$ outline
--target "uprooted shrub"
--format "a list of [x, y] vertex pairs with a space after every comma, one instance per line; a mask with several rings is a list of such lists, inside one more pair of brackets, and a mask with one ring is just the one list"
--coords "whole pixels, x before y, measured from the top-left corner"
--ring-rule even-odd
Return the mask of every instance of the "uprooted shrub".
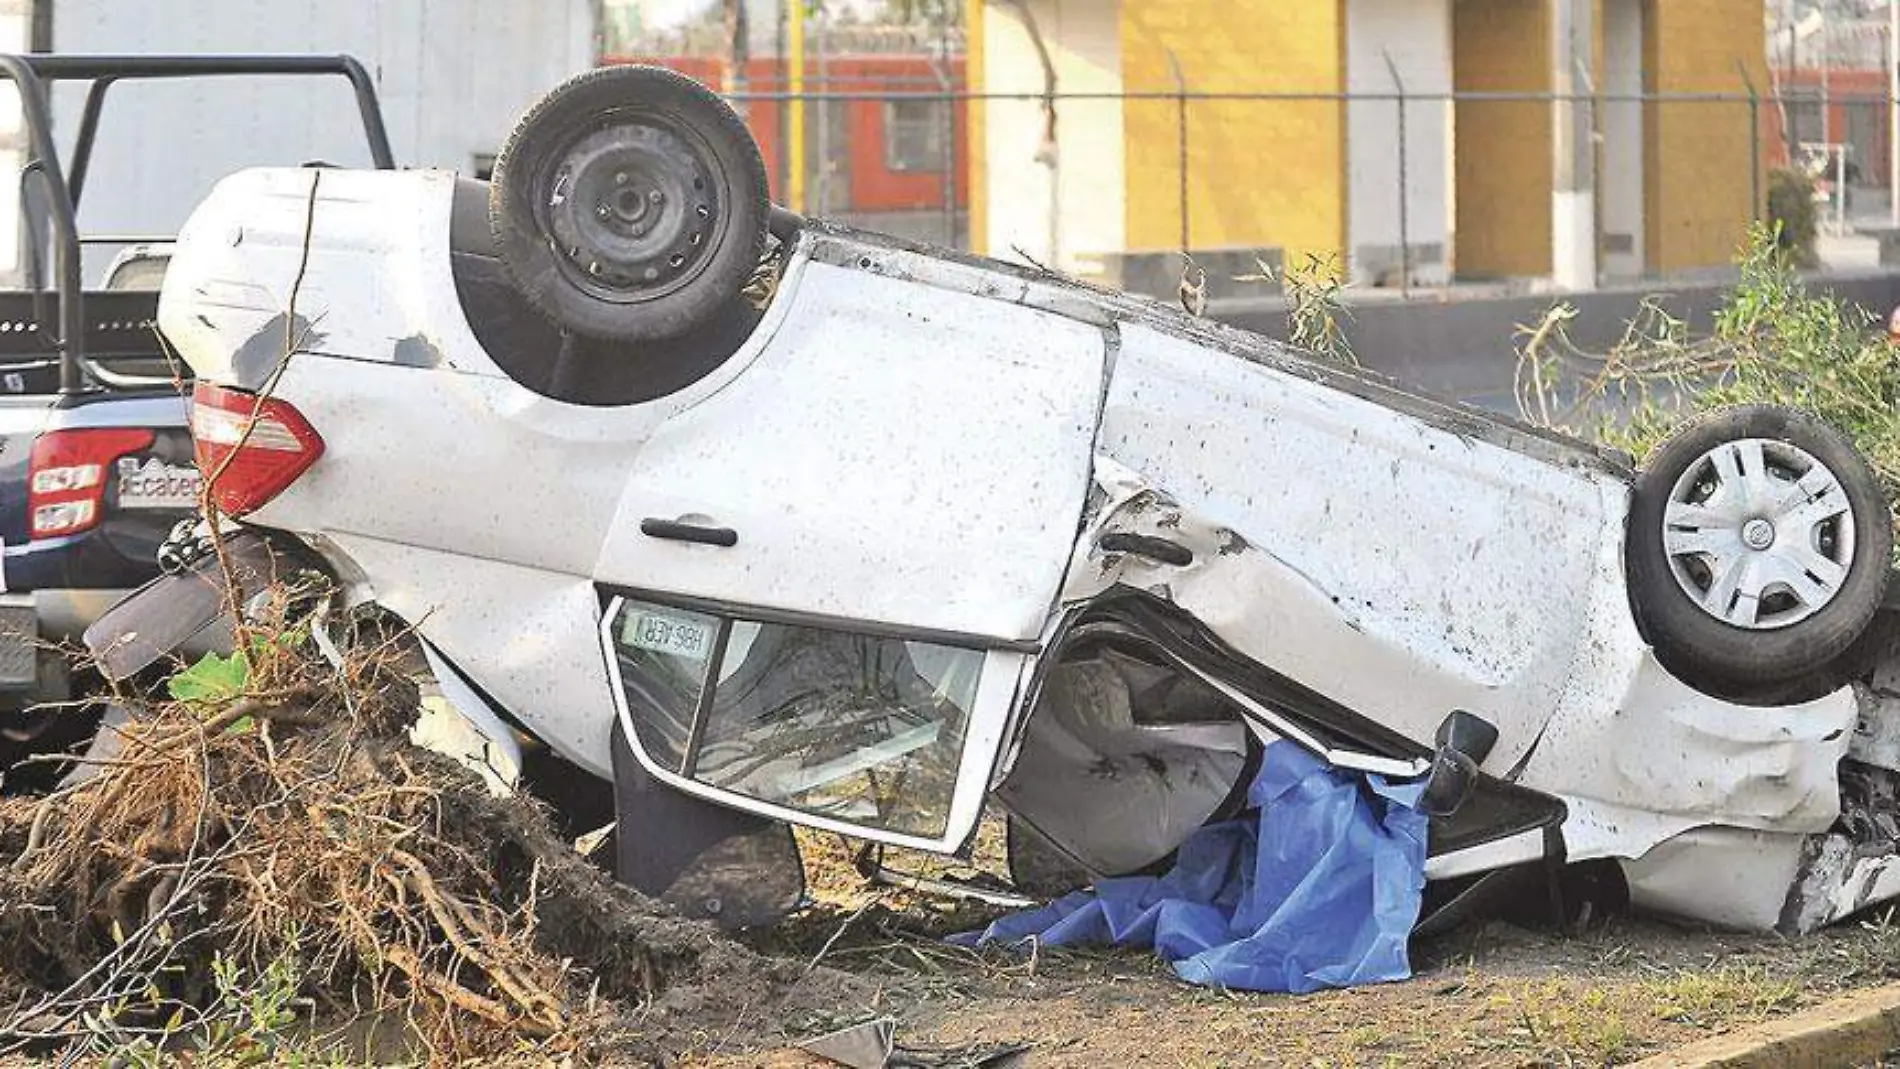
[[1640, 459], [1691, 413], [1746, 403], [1775, 403], [1809, 410], [1847, 433], [1870, 462], [1891, 498], [1900, 492], [1900, 350], [1879, 331], [1870, 313], [1807, 289], [1769, 227], [1756, 227], [1738, 257], [1739, 280], [1717, 311], [1712, 334], [1698, 338], [1654, 301], [1646, 303], [1607, 353], [1588, 353], [1571, 343], [1565, 328], [1577, 313], [1562, 304], [1522, 334], [1517, 379], [1518, 406], [1528, 420], [1624, 448]]
[[322, 600], [279, 588], [267, 621], [241, 635], [242, 654], [206, 660], [173, 678], [166, 696], [125, 730], [124, 746], [92, 779], [44, 797], [0, 801], [0, 963], [21, 989], [0, 1011], [0, 1052], [55, 1045], [155, 1052], [186, 1046], [274, 1044], [280, 1023], [371, 1019], [435, 1061], [590, 1048], [617, 1030], [663, 1034], [669, 1013], [692, 1015], [703, 1024], [749, 1002], [755, 1011], [799, 977], [614, 882], [555, 833], [545, 810], [523, 797], [496, 797], [459, 765], [403, 741], [418, 702], [403, 635], [333, 642], [326, 610], [292, 611]]

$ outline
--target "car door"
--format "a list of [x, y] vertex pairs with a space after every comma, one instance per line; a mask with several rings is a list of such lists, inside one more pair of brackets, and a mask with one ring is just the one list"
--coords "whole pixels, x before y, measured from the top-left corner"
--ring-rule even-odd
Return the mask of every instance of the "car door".
[[788, 295], [793, 303], [769, 345], [728, 386], [666, 420], [642, 447], [602, 552], [598, 576], [606, 597], [601, 632], [624, 728], [644, 766], [679, 789], [754, 811], [897, 844], [951, 850], [972, 831], [1019, 684], [1057, 599], [1085, 505], [1104, 374], [1105, 344], [1101, 329], [984, 295], [959, 266], [880, 248], [858, 257], [843, 239], [821, 236]]

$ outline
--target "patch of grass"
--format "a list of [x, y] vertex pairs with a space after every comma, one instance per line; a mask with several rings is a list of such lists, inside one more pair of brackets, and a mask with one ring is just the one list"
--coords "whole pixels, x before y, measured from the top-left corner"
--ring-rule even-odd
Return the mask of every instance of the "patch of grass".
[[1631, 1001], [1598, 987], [1582, 988], [1562, 980], [1529, 981], [1494, 993], [1491, 999], [1494, 1008], [1516, 1014], [1518, 1024], [1506, 1033], [1523, 1053], [1558, 1052], [1596, 1064], [1612, 1064], [1632, 1050], [1638, 1033], [1624, 1014], [1637, 1011]]
[[305, 982], [304, 966], [294, 952], [286, 952], [254, 975], [241, 968], [233, 957], [220, 953], [211, 962], [216, 994], [204, 1009], [192, 1014], [176, 1012], [166, 1026], [130, 1042], [113, 1030], [100, 1029], [87, 1042], [93, 1054], [141, 1069], [181, 1064], [217, 1069], [267, 1065], [312, 1069], [347, 1066], [358, 1063], [341, 1040], [312, 1032], [299, 1015], [311, 1007], [311, 1000], [300, 996]]
[[1857, 933], [1819, 944], [1803, 970], [1812, 983], [1826, 983], [1838, 986], [1883, 982], [1900, 977], [1900, 919], [1895, 918], [1900, 907], [1890, 907], [1860, 922]]
[[1380, 1047], [1388, 1039], [1388, 1029], [1377, 1025], [1362, 1025], [1349, 1030], [1345, 1037], [1345, 1043], [1356, 1049], [1368, 1049]]
[[1491, 988], [1484, 1000], [1492, 1014], [1510, 1023], [1498, 1030], [1516, 1052], [1541, 1058], [1559, 1054], [1580, 1064], [1611, 1065], [1637, 1056], [1653, 1045], [1659, 1025], [1678, 1025], [1711, 1032], [1794, 1009], [1802, 999], [1800, 983], [1757, 966], [1719, 965], [1706, 969], [1678, 969], [1656, 976], [1629, 981], [1583, 984], [1567, 979], [1542, 979], [1502, 983]]
[[1793, 1007], [1800, 995], [1800, 985], [1791, 979], [1772, 977], [1762, 968], [1745, 966], [1683, 971], [1639, 985], [1638, 995], [1650, 1004], [1650, 1012], [1663, 1019], [1701, 1027], [1708, 1027], [1738, 1017], [1761, 1017]]
[[1309, 252], [1295, 265], [1285, 268], [1277, 277], [1272, 267], [1256, 258], [1257, 272], [1235, 277], [1238, 282], [1280, 283], [1288, 302], [1287, 317], [1290, 343], [1316, 356], [1357, 368], [1360, 363], [1340, 322], [1351, 315], [1341, 296], [1345, 287], [1345, 273], [1336, 255]]

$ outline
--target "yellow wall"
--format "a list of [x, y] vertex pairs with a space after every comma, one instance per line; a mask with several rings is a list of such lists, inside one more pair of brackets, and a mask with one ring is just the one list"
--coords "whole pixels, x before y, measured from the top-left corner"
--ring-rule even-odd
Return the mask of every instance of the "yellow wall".
[[[1285, 250], [1290, 262], [1305, 252], [1340, 253], [1346, 241], [1345, 110], [1338, 100], [1320, 101], [1202, 101], [1189, 103], [1188, 195], [1192, 245], [1197, 248], [1276, 246]], [[1173, 49], [1191, 92], [1340, 92], [1344, 85], [1344, 0], [1236, 0], [1213, 7], [1197, 0], [1122, 0], [1122, 76], [1128, 93], [1174, 91], [1167, 50]], [[1179, 130], [1175, 101], [1130, 101], [1125, 106], [1127, 244], [1136, 251], [1175, 250], [1181, 245]]]
[[[1293, 260], [1305, 252], [1337, 253], [1347, 242], [1345, 108], [1337, 101], [1189, 102], [1188, 198], [1194, 248], [1278, 246]], [[1169, 49], [1178, 57], [1191, 92], [1338, 92], [1345, 84], [1345, 0], [1231, 0], [1211, 16], [1209, 3], [1192, 0], [1120, 0], [1121, 76], [1129, 93], [1172, 93]], [[1644, 121], [1644, 252], [1650, 271], [1668, 272], [1727, 263], [1752, 217], [1750, 152], [1766, 140], [1752, 137], [1744, 103], [1666, 102], [1646, 105]], [[1548, 103], [1463, 101], [1455, 107], [1454, 269], [1462, 277], [1538, 277], [1551, 271], [1551, 107]], [[1744, 92], [1743, 66], [1759, 89], [1768, 86], [1759, 0], [1645, 0], [1644, 86], [1655, 93]], [[1458, 91], [1547, 91], [1550, 87], [1550, 0], [1455, 0], [1453, 7], [1453, 83]], [[1181, 247], [1178, 111], [1173, 100], [1131, 100], [1125, 104], [1126, 199], [1109, 210], [1125, 218], [1127, 249], [1163, 252]], [[984, 103], [971, 102], [971, 240], [982, 250], [1002, 187], [990, 188]], [[987, 0], [967, 0], [971, 88], [991, 88], [982, 41]]]
[[[1462, 278], [1541, 276], [1550, 273], [1553, 160], [1551, 106], [1543, 102], [1461, 100], [1455, 106], [1455, 272]], [[1453, 13], [1454, 88], [1460, 92], [1541, 92], [1551, 90], [1549, 0], [1456, 0]]]
[[[1658, 273], [1730, 263], [1754, 215], [1751, 192], [1751, 153], [1759, 151], [1759, 139], [1752, 135], [1749, 105], [1738, 102], [1653, 101], [1644, 108], [1646, 249], [1649, 269]], [[1649, 0], [1645, 7], [1645, 90], [1660, 93], [1720, 92], [1739, 95], [1747, 92], [1743, 68], [1759, 90], [1768, 86], [1761, 0]]]

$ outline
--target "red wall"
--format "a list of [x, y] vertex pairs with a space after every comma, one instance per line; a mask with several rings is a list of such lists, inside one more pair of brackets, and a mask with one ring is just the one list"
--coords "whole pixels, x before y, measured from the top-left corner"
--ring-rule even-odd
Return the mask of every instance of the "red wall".
[[[1847, 112], [1873, 113], [1875, 121], [1871, 122], [1872, 143], [1856, 144], [1857, 155], [1853, 157], [1861, 168], [1864, 184], [1885, 184], [1889, 167], [1887, 111], [1888, 78], [1884, 71], [1850, 70], [1832, 70], [1827, 80], [1830, 100], [1828, 124], [1835, 140], [1844, 140], [1849, 129]], [[1765, 99], [1762, 105], [1766, 154], [1770, 166], [1786, 166], [1788, 155], [1781, 119], [1781, 110]], [[1782, 71], [1780, 85], [1784, 95], [1797, 90], [1802, 96], [1818, 98], [1822, 80], [1818, 68]], [[1804, 141], [1819, 141], [1821, 132], [1818, 122], [1808, 118], [1797, 132]]]
[[[944, 175], [937, 171], [893, 171], [887, 167], [884, 102], [878, 99], [828, 103], [827, 108], [846, 108], [846, 144], [832, 150], [848, 152], [848, 203], [834, 193], [832, 212], [873, 212], [940, 209], [945, 201]], [[940, 84], [930, 60], [914, 56], [835, 56], [826, 58], [826, 83], [820, 88], [808, 59], [807, 92], [906, 94], [936, 92]], [[785, 202], [786, 163], [781, 153], [784, 131], [784, 102], [772, 100], [735, 100], [764, 155], [775, 202]], [[726, 64], [717, 58], [609, 56], [602, 63], [648, 63], [675, 69], [723, 91]], [[960, 208], [968, 205], [967, 108], [962, 100], [955, 102], [955, 136], [953, 152], [956, 201]], [[778, 58], [763, 58], [747, 63], [748, 93], [785, 92], [785, 72]], [[966, 72], [962, 58], [945, 63], [953, 92], [963, 92]], [[807, 130], [815, 130], [820, 118], [818, 104], [807, 104]], [[822, 161], [808, 158], [808, 167], [813, 174]], [[815, 184], [807, 179], [808, 196]]]

